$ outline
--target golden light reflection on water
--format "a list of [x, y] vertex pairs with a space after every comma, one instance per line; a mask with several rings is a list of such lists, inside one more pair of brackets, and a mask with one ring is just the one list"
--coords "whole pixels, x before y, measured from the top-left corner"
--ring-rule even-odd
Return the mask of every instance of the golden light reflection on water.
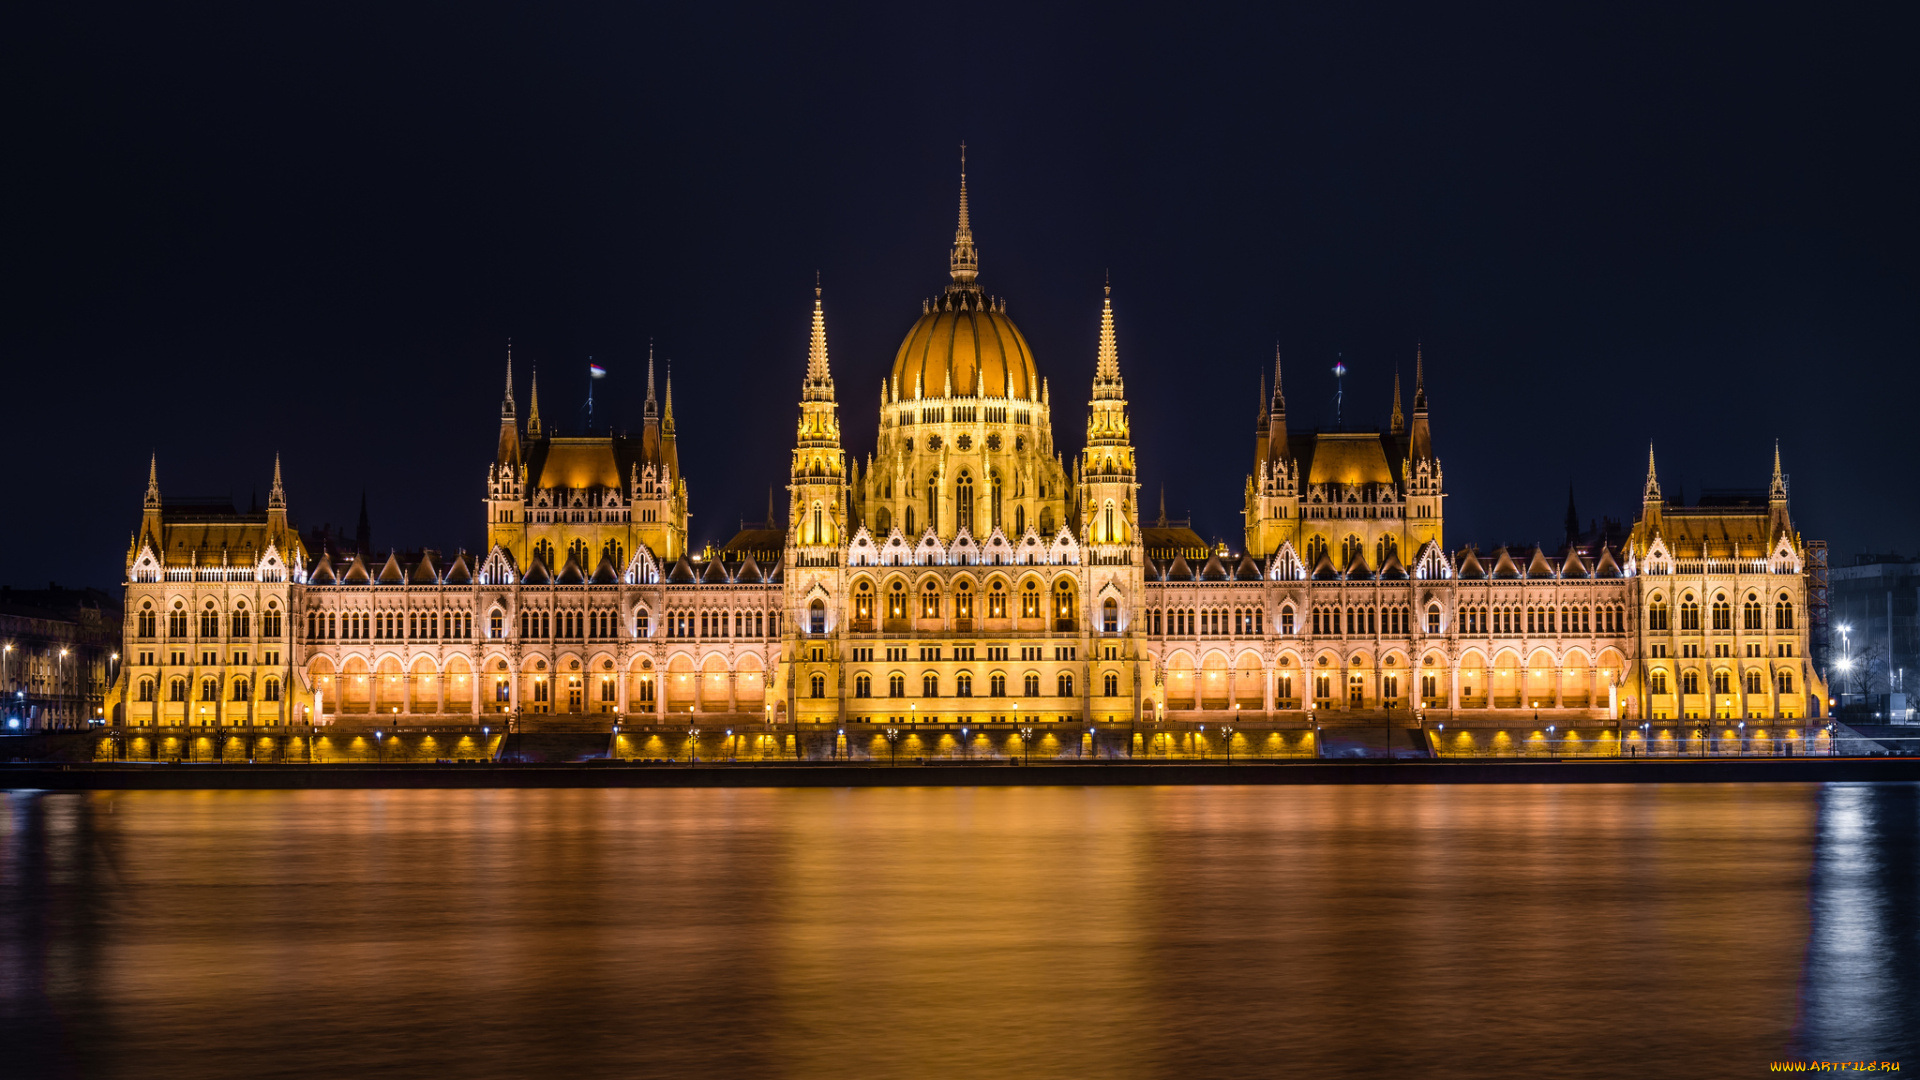
[[441, 1075], [1156, 1076], [1471, 1072], [1568, 1076], [1753, 1073], [1788, 1049], [1809, 928], [1809, 879], [1820, 799], [1814, 786], [1399, 787], [154, 793], [12, 797], [0, 849], [6, 889], [0, 994], [7, 1030], [33, 1033], [26, 1058], [99, 1075]]

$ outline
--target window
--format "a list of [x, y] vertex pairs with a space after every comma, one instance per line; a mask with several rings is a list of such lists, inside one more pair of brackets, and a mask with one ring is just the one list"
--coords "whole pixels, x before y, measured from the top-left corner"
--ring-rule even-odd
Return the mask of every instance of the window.
[[1040, 690], [1040, 674], [1030, 672], [1023, 677], [1023, 689], [1026, 696], [1033, 697], [1039, 696]]
[[1283, 673], [1275, 676], [1274, 683], [1274, 695], [1277, 702], [1291, 702], [1293, 698], [1292, 678], [1290, 674]]
[[155, 688], [153, 680], [149, 679], [142, 679], [139, 684], [137, 698], [141, 702], [150, 702], [154, 700]]
[[992, 584], [988, 599], [988, 618], [1003, 619], [1007, 617], [1007, 600], [1004, 589], [1004, 583], [996, 579]]
[[219, 634], [219, 620], [212, 601], [209, 601], [201, 616], [200, 623], [200, 638], [216, 638]]
[[1292, 635], [1294, 631], [1294, 611], [1291, 605], [1285, 605], [1281, 609], [1279, 617], [1279, 633], [1283, 635]]
[[157, 617], [153, 610], [151, 601], [145, 601], [137, 617], [137, 636], [144, 638], [153, 638], [156, 634]]
[[889, 676], [889, 698], [905, 698], [905, 686], [904, 675], [900, 673], [894, 673]]
[[1723, 668], [1714, 672], [1714, 692], [1718, 694], [1726, 694], [1731, 693], [1731, 673]]
[[490, 613], [489, 620], [489, 637], [496, 639], [504, 637], [504, 613], [497, 608]]
[[[989, 474], [990, 523], [992, 528], [1000, 528], [1002, 524], [1002, 482], [998, 472]], [[989, 436], [989, 448], [998, 450], [998, 435]]]
[[1069, 582], [1064, 579], [1056, 583], [1054, 591], [1055, 611], [1055, 631], [1070, 631], [1075, 629], [1072, 588]]
[[921, 618], [938, 618], [940, 613], [939, 593], [937, 583], [930, 580], [925, 584], [922, 596], [921, 613]]
[[646, 607], [636, 609], [634, 617], [634, 637], [639, 638], [646, 638], [651, 636], [650, 619], [650, 613]]
[[1761, 671], [1757, 668], [1747, 670], [1745, 680], [1747, 694], [1759, 694], [1764, 693], [1764, 682]]
[[232, 688], [232, 701], [246, 701], [250, 699], [250, 686], [245, 678], [234, 680]]
[[1119, 697], [1119, 677], [1117, 673], [1109, 672], [1103, 676], [1103, 694], [1107, 697]]
[[506, 703], [510, 701], [511, 697], [510, 684], [507, 676], [503, 675], [495, 677], [495, 702], [500, 703]]
[[927, 483], [926, 501], [927, 511], [926, 516], [928, 529], [937, 533], [939, 528], [938, 521], [939, 493], [937, 477], [930, 476]]
[[1717, 594], [1711, 606], [1712, 627], [1713, 631], [1731, 631], [1731, 607], [1724, 594]]
[[1783, 669], [1776, 674], [1776, 689], [1779, 694], [1793, 694], [1793, 677], [1790, 671]]
[[891, 584], [888, 607], [888, 619], [901, 620], [906, 619], [907, 603], [904, 584], [896, 580]]
[[1779, 630], [1789, 630], [1794, 628], [1793, 605], [1789, 594], [1783, 591], [1775, 602], [1775, 628]]
[[1666, 695], [1669, 691], [1667, 674], [1665, 670], [1656, 669], [1650, 675], [1650, 692], [1659, 695]]
[[972, 697], [973, 684], [972, 675], [966, 672], [962, 672], [956, 677], [955, 696], [965, 698]]
[[1656, 595], [1649, 604], [1647, 626], [1650, 631], [1665, 631], [1669, 629], [1669, 615], [1668, 606], [1662, 598]]
[[810, 678], [810, 696], [817, 699], [825, 697], [826, 682], [824, 674], [814, 673]]
[[1103, 630], [1108, 633], [1115, 633], [1119, 631], [1119, 622], [1118, 605], [1116, 599], [1109, 597], [1102, 604], [1102, 614]]
[[1749, 594], [1743, 606], [1743, 629], [1750, 631], [1764, 630], [1764, 612], [1756, 594]]
[[872, 680], [869, 674], [863, 673], [856, 676], [855, 683], [855, 698], [871, 698]]
[[939, 677], [936, 673], [928, 672], [923, 675], [923, 697], [930, 698], [935, 698], [939, 696]]
[[1057, 677], [1057, 697], [1069, 697], [1073, 696], [1074, 679], [1071, 673], [1060, 673]]
[[1022, 598], [1021, 618], [1041, 618], [1040, 601], [1037, 582], [1030, 580], [1025, 583]]
[[210, 678], [203, 680], [201, 691], [201, 701], [219, 701], [218, 681]]
[[1688, 670], [1682, 673], [1681, 686], [1683, 694], [1692, 694], [1696, 695], [1700, 693], [1700, 684], [1698, 671]]
[[175, 638], [185, 638], [189, 636], [189, 628], [188, 617], [181, 602], [177, 600], [174, 605], [174, 610], [169, 613], [169, 636]]
[[1684, 595], [1680, 608], [1680, 628], [1683, 632], [1688, 631], [1697, 631], [1701, 630], [1700, 615], [1700, 606], [1691, 593]]
[[871, 583], [863, 580], [857, 584], [854, 605], [855, 630], [872, 630], [872, 624], [874, 600]]
[[826, 629], [826, 614], [824, 602], [816, 597], [809, 606], [809, 613], [810, 633], [814, 635], [824, 634]]
[[1442, 621], [1442, 610], [1438, 604], [1432, 604], [1427, 610], [1427, 620], [1426, 633], [1430, 635], [1437, 635], [1441, 633]]
[[187, 700], [187, 684], [184, 678], [175, 678], [169, 683], [168, 700], [175, 702], [183, 702]]
[[971, 533], [973, 526], [973, 506], [974, 488], [970, 474], [963, 470], [960, 474], [956, 487], [956, 526]]

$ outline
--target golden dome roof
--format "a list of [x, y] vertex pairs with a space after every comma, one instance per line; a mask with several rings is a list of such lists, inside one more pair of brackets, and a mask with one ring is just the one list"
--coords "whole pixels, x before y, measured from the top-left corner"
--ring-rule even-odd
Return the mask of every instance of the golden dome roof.
[[1031, 351], [1022, 334], [1002, 310], [991, 310], [975, 295], [966, 297], [967, 307], [957, 310], [934, 308], [917, 320], [900, 347], [891, 372], [898, 394], [905, 398], [943, 396], [949, 383], [955, 396], [972, 396], [982, 391], [988, 396], [1031, 400], [1038, 397], [1039, 380]]

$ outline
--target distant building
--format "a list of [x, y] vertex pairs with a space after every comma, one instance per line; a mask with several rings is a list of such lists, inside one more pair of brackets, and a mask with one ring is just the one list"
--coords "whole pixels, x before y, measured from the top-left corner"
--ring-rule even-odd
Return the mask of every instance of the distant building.
[[0, 730], [8, 733], [79, 727], [102, 719], [108, 685], [118, 673], [118, 647], [122, 633], [120, 604], [112, 595], [96, 589], [65, 589], [53, 584], [43, 591], [0, 588], [0, 680], [6, 697], [0, 704]]
[[1910, 702], [1920, 687], [1920, 558], [1889, 554], [1858, 554], [1853, 565], [1830, 570], [1834, 660], [1848, 660], [1847, 671], [1834, 670], [1835, 692], [1844, 696], [1846, 703], [1874, 704], [1891, 695], [1902, 695]]

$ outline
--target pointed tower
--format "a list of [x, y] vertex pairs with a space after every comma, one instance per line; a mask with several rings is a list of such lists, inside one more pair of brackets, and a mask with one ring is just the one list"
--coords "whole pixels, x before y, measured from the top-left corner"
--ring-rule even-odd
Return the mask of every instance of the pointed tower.
[[1578, 543], [1581, 531], [1579, 525], [1579, 517], [1576, 506], [1573, 486], [1570, 481], [1568, 504], [1564, 522], [1565, 544], [1569, 549]]
[[1290, 538], [1298, 545], [1298, 473], [1289, 442], [1280, 350], [1276, 342], [1272, 393], [1262, 404], [1266, 422], [1261, 455], [1256, 461], [1254, 471], [1247, 479], [1243, 513], [1247, 553], [1256, 559], [1268, 557]]
[[1789, 505], [1790, 486], [1788, 477], [1783, 473], [1778, 440], [1775, 441], [1773, 469], [1769, 487], [1769, 540], [1776, 539], [1783, 530], [1791, 532]]
[[[821, 288], [816, 284], [808, 354], [802, 389], [801, 412], [791, 469], [787, 546], [795, 566], [836, 564], [831, 555], [846, 544], [846, 459], [841, 446], [834, 387], [830, 371]], [[837, 588], [829, 583], [829, 589], [838, 595]]]
[[539, 440], [542, 436], [542, 428], [538, 403], [537, 380], [537, 364], [532, 373], [530, 381], [530, 396], [529, 417], [527, 423], [527, 436], [529, 440]]
[[155, 551], [164, 557], [164, 538], [162, 530], [162, 500], [157, 478], [157, 452], [150, 457], [149, 478], [144, 497], [141, 533], [138, 543], [150, 543]]
[[[1074, 501], [1078, 520], [1076, 531], [1084, 544], [1140, 548], [1142, 541], [1138, 526], [1138, 489], [1134, 451], [1130, 441], [1130, 425], [1119, 363], [1110, 285], [1104, 296], [1085, 448], [1075, 470], [1077, 483]], [[1138, 565], [1137, 557], [1128, 565]]]
[[1401, 383], [1399, 371], [1396, 366], [1394, 375], [1393, 388], [1393, 397], [1390, 424], [1390, 435], [1399, 436], [1405, 434], [1405, 420], [1402, 408]]
[[496, 461], [489, 467], [487, 482], [487, 520], [488, 548], [499, 546], [511, 553], [521, 566], [526, 566], [524, 500], [526, 472], [515, 401], [510, 341], [507, 358], [505, 393], [502, 401]]
[[276, 453], [267, 507], [268, 541], [278, 546], [283, 556], [292, 558], [293, 549], [287, 538], [288, 528], [287, 506], [282, 476], [280, 456]]
[[355, 539], [358, 553], [364, 558], [371, 558], [371, 535], [366, 492], [363, 488], [355, 534]]
[[965, 146], [964, 141], [961, 145], [961, 162], [958, 222], [954, 242], [950, 256], [950, 276], [955, 283], [962, 286], [973, 287], [978, 275], [978, 255], [971, 230], [966, 180], [965, 157]]
[[1425, 387], [1423, 349], [1416, 345], [1416, 370], [1407, 456], [1402, 468], [1405, 508], [1403, 549], [1410, 558], [1427, 541], [1443, 544], [1443, 469], [1433, 452]]

